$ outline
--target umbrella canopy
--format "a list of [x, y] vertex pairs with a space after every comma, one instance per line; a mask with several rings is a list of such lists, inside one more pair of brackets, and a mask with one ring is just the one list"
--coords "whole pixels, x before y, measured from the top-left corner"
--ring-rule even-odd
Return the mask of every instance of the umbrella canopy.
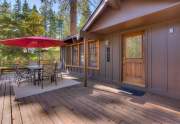
[[35, 37], [27, 37], [17, 38], [11, 39], [1, 40], [0, 43], [1, 44], [9, 46], [13, 46], [27, 48], [43, 48], [54, 47], [63, 46], [64, 44], [64, 42], [60, 40], [50, 38], [46, 37], [39, 37], [33, 36]]

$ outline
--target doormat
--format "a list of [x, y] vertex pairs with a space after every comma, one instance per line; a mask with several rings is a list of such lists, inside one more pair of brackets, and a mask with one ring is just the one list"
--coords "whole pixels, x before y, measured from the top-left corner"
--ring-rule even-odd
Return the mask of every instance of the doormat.
[[137, 96], [142, 96], [146, 93], [144, 91], [138, 90], [132, 88], [126, 87], [120, 87], [120, 90], [127, 92], [132, 95]]

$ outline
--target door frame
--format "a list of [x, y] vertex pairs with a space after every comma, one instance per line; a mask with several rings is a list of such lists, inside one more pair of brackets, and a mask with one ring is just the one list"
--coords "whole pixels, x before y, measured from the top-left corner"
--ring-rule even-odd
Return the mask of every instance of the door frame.
[[[145, 49], [146, 47], [146, 43], [147, 45], [145, 38], [145, 30], [136, 30], [132, 31], [124, 32], [120, 33], [121, 39], [121, 48], [120, 46], [121, 50], [120, 49], [121, 53], [121, 60], [120, 58], [121, 66], [121, 70], [120, 68], [121, 74], [121, 80], [120, 78], [121, 82], [122, 87], [123, 86], [134, 87], [132, 88], [143, 89], [143, 90], [147, 89], [147, 67], [146, 67], [147, 65], [146, 60], [147, 54], [147, 50]], [[142, 48], [143, 52], [144, 66], [144, 87], [141, 87], [136, 85], [125, 83], [123, 83], [123, 58], [124, 54], [123, 56], [124, 52], [124, 37], [136, 35], [139, 35], [137, 34], [142, 34], [143, 38], [142, 39]]]

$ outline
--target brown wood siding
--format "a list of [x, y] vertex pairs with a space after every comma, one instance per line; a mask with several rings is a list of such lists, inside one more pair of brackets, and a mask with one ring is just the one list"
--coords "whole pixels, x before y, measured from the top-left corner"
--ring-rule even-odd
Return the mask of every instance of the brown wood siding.
[[[125, 31], [120, 31], [104, 35], [100, 42], [100, 62], [99, 71], [93, 70], [89, 71], [89, 76], [90, 75], [97, 79], [104, 81], [111, 82], [115, 82], [121, 84], [121, 66], [122, 62], [121, 55], [122, 57], [121, 50], [121, 35], [125, 32], [129, 32], [143, 30], [145, 31], [144, 36], [144, 40], [145, 68], [145, 77], [146, 89], [152, 92], [158, 93], [164, 95], [180, 99], [180, 91], [179, 93], [180, 85], [180, 41], [180, 18], [179, 20], [168, 22], [154, 24], [147, 27], [141, 27], [136, 29]], [[107, 64], [106, 60], [105, 45], [106, 40], [110, 41], [111, 55], [111, 61]], [[75, 70], [71, 69], [72, 71], [83, 74], [83, 70], [79, 69]], [[169, 30], [172, 26], [174, 29], [174, 33], [169, 33]]]
[[[112, 26], [117, 25], [120, 23], [126, 22], [134, 18], [142, 17], [143, 16], [151, 13], [156, 12], [163, 9], [168, 7], [177, 2], [179, 2], [179, 0], [123, 0], [122, 2], [121, 0], [121, 5], [120, 9], [113, 9], [109, 7], [107, 7], [101, 15], [92, 25], [89, 30], [90, 32], [94, 32], [108, 28]], [[141, 21], [143, 21], [142, 19]], [[123, 26], [125, 26], [124, 24]]]
[[113, 63], [112, 61], [113, 71], [113, 81], [115, 82], [119, 82], [121, 78], [121, 61], [120, 63], [121, 55], [121, 35], [120, 37], [119, 33], [115, 33], [115, 35], [113, 35], [112, 51], [113, 56], [112, 54], [113, 59], [112, 57], [112, 59]]
[[[180, 85], [180, 56], [179, 52], [180, 44], [179, 42], [180, 38], [179, 33], [180, 35], [180, 24], [178, 20], [177, 22], [173, 22], [165, 24], [159, 24], [152, 26], [151, 27], [147, 29], [148, 35], [148, 63], [147, 61], [148, 69], [147, 71], [148, 75], [147, 79], [149, 86], [148, 84], [148, 89], [154, 92], [172, 97], [180, 99], [180, 91], [179, 93]], [[174, 32], [172, 33], [169, 32], [170, 28], [174, 28]]]
[[105, 45], [103, 41], [101, 41], [100, 44], [100, 78], [103, 80], [105, 80], [106, 74], [105, 61], [105, 52], [104, 51]]
[[152, 48], [151, 55], [151, 69], [152, 67], [151, 72], [152, 84], [151, 88], [154, 90], [159, 91], [157, 92], [165, 91], [167, 87], [167, 79], [166, 81], [167, 74], [166, 76], [167, 68], [167, 55], [166, 57], [167, 53], [167, 46], [166, 48], [167, 40], [167, 28], [163, 26], [155, 26], [154, 28], [153, 26], [151, 32], [152, 30], [151, 41], [151, 50]]
[[170, 34], [168, 34], [168, 92], [173, 95], [178, 96], [180, 97], [180, 23], [173, 23], [175, 24], [171, 24], [170, 23], [169, 28], [174, 27], [174, 33]]
[[[106, 59], [107, 56], [106, 53], [107, 55], [106, 50], [107, 46], [106, 46], [103, 48], [105, 53], [104, 59], [105, 58], [104, 60], [105, 64], [105, 75], [106, 73], [105, 77], [107, 78], [104, 78], [108, 81], [112, 81], [113, 80], [112, 77], [113, 72], [112, 71], [112, 60], [113, 62], [112, 57], [113, 53], [112, 55], [112, 51], [113, 47], [112, 49], [113, 39], [113, 35], [111, 35], [107, 37], [107, 41], [109, 42], [109, 46], [108, 46], [110, 49], [110, 60], [108, 63]], [[104, 43], [105, 45], [105, 42]]]
[[[119, 56], [121, 51], [120, 49], [121, 45], [120, 40], [120, 34], [119, 32], [115, 32], [115, 33], [110, 34], [102, 38], [104, 39], [100, 42], [100, 51], [101, 49], [100, 56], [100, 75], [101, 79], [109, 82], [114, 82], [119, 83], [120, 81], [120, 75], [121, 71], [120, 66], [122, 66], [118, 63], [120, 63], [120, 56]], [[108, 63], [106, 60], [106, 50], [107, 46], [105, 45], [105, 41], [107, 41], [109, 42], [109, 46], [108, 46], [110, 49], [110, 60]]]

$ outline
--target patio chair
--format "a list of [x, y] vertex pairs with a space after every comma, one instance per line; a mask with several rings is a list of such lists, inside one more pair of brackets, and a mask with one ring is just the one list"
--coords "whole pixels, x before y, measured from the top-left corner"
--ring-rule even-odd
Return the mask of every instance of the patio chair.
[[59, 76], [62, 81], [63, 78], [62, 71], [63, 69], [62, 70], [62, 65], [61, 61], [58, 65], [57, 63], [56, 75], [57, 73], [57, 78], [59, 78]]
[[32, 82], [33, 76], [31, 72], [27, 70], [20, 70], [18, 66], [16, 64], [15, 69], [15, 81], [18, 86], [19, 87], [21, 83], [25, 81], [29, 81], [30, 80], [32, 84]]
[[43, 87], [44, 80], [47, 80], [45, 79], [50, 80], [51, 83], [55, 82], [57, 85], [56, 74], [56, 64], [47, 64], [43, 65], [43, 66], [41, 78], [42, 84], [42, 89]]

